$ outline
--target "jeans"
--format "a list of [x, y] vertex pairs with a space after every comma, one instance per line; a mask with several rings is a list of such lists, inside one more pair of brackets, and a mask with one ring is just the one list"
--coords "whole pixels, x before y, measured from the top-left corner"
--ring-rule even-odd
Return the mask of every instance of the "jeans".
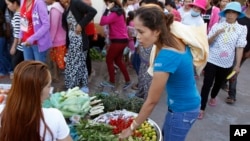
[[23, 50], [24, 60], [33, 60], [40, 61], [45, 63], [46, 61], [46, 57], [47, 51], [41, 52], [38, 51], [38, 46], [36, 45], [33, 45], [29, 46], [23, 46]]
[[0, 74], [6, 74], [12, 71], [12, 67], [10, 58], [9, 51], [7, 46], [6, 39], [4, 37], [0, 37]]
[[133, 67], [135, 70], [137, 75], [139, 75], [139, 71], [141, 62], [139, 53], [136, 51], [135, 51], [132, 58], [132, 63]]
[[168, 111], [165, 118], [165, 122], [163, 126], [163, 132], [162, 130], [163, 136], [163, 140], [166, 141], [184, 141], [189, 131], [196, 120], [198, 116], [199, 112], [199, 109], [196, 110], [188, 112], [172, 112]]
[[[236, 93], [237, 79], [238, 75], [236, 75], [230, 79], [229, 82], [229, 93], [228, 91], [229, 98], [236, 100]], [[242, 67], [242, 65], [245, 61], [247, 58], [243, 57], [241, 61], [240, 67], [241, 65]]]

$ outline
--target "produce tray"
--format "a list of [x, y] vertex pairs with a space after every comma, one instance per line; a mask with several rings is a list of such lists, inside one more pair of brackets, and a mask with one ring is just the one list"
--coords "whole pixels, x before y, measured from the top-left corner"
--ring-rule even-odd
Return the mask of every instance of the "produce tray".
[[5, 89], [10, 89], [11, 85], [12, 84], [0, 84], [0, 88]]
[[[99, 123], [104, 123], [108, 124], [110, 119], [115, 119], [121, 117], [125, 118], [129, 118], [138, 116], [138, 113], [130, 112], [132, 111], [122, 110], [117, 110], [115, 111], [106, 113], [99, 116], [92, 120]], [[157, 141], [162, 141], [162, 133], [160, 128], [152, 119], [148, 118], [147, 120], [150, 125], [156, 130], [157, 136]]]
[[[0, 89], [7, 90], [9, 90], [11, 88], [11, 84], [1, 84], [0, 82]], [[54, 89], [54, 87], [51, 87], [50, 92], [50, 94], [52, 94]]]

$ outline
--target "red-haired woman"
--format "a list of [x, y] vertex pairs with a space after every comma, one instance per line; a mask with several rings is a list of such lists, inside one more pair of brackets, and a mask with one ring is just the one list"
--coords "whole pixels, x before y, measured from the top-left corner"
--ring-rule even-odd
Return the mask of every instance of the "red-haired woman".
[[35, 61], [23, 61], [17, 65], [14, 72], [14, 76], [11, 89], [10, 89], [6, 103], [6, 104], [3, 110], [1, 108], [0, 120], [1, 118], [0, 127], [0, 140], [3, 141], [72, 141], [72, 140], [69, 134], [69, 129], [64, 118], [62, 114], [59, 110], [52, 108], [42, 108], [42, 102], [49, 97], [49, 95], [51, 84], [51, 75], [49, 71], [47, 66], [43, 63]]

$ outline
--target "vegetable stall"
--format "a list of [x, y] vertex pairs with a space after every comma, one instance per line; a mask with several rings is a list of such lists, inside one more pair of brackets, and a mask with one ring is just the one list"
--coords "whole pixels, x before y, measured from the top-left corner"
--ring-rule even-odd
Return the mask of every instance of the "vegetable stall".
[[[71, 135], [74, 141], [119, 141], [118, 134], [124, 129], [128, 128], [139, 111], [144, 101], [144, 100], [136, 97], [128, 99], [120, 98], [116, 95], [94, 94], [90, 96], [79, 89], [79, 87], [75, 87], [66, 91], [57, 92], [50, 95], [48, 99], [43, 102], [43, 107], [46, 108], [50, 108], [50, 107], [59, 109], [63, 114], [70, 128]], [[134, 131], [133, 135], [128, 138], [127, 141], [161, 141], [162, 138], [161, 131], [157, 124], [151, 119], [147, 119], [139, 128]], [[7, 97], [8, 89], [1, 88], [0, 95], [0, 101], [3, 94], [4, 96], [2, 103]], [[0, 103], [1, 106], [1, 100]]]

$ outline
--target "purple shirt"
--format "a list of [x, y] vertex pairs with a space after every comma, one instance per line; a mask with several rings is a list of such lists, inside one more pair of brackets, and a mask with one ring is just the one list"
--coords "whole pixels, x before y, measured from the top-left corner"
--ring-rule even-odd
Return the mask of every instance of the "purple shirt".
[[[30, 43], [34, 43], [34, 41], [37, 41], [38, 45], [39, 52], [43, 52], [52, 47], [52, 43], [49, 29], [50, 29], [49, 15], [48, 14], [47, 7], [44, 1], [45, 0], [35, 0], [34, 3], [34, 5], [32, 11], [32, 18], [34, 30], [34, 34], [27, 39], [28, 42]], [[22, 32], [20, 32], [20, 38], [22, 38]], [[23, 4], [23, 0], [21, 2], [21, 8]]]

